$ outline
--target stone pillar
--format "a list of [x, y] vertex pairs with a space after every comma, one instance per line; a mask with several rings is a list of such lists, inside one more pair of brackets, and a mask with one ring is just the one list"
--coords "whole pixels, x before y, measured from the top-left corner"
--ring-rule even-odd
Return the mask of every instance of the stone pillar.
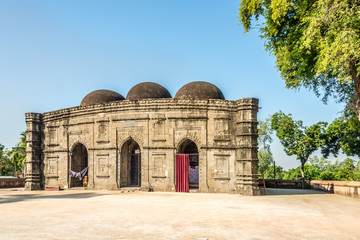
[[25, 190], [40, 190], [43, 188], [42, 183], [42, 179], [43, 175], [41, 166], [42, 160], [41, 162], [42, 148], [42, 131], [43, 121], [42, 114], [38, 113], [25, 113], [26, 121], [26, 162], [25, 160], [26, 166], [26, 173], [25, 178], [26, 176]]
[[236, 154], [236, 192], [242, 195], [260, 195], [260, 191], [258, 185], [258, 175], [257, 166], [258, 162], [257, 153], [258, 146], [257, 143], [257, 121], [258, 103], [258, 99], [254, 98], [245, 98], [243, 99], [237, 100], [238, 106], [237, 112], [236, 129], [236, 143], [237, 147]]

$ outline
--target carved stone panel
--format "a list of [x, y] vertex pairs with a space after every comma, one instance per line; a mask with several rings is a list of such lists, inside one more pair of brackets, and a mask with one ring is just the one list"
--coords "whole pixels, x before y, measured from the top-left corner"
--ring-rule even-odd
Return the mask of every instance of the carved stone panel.
[[249, 135], [238, 135], [236, 138], [236, 142], [237, 146], [251, 146], [252, 144], [252, 137]]
[[101, 155], [97, 155], [97, 177], [108, 177], [109, 175], [109, 155], [107, 154], [103, 154]]
[[101, 123], [98, 127], [98, 138], [100, 139], [106, 137], [107, 133], [107, 124]]
[[166, 162], [165, 164], [166, 154], [164, 153], [153, 153], [152, 156], [152, 160], [153, 168], [152, 177], [166, 177], [166, 166], [165, 168]]
[[50, 177], [54, 177], [58, 176], [58, 156], [52, 156], [48, 157], [48, 166], [47, 168], [48, 172], [48, 176]]
[[240, 155], [241, 159], [245, 159], [249, 158], [249, 149], [242, 149], [241, 152], [241, 157]]
[[109, 142], [109, 122], [107, 121], [99, 121], [97, 126], [96, 129], [97, 131], [96, 138], [97, 136], [96, 141], [99, 143], [105, 143]]
[[216, 171], [215, 178], [228, 179], [229, 177], [229, 156], [223, 155], [215, 155], [216, 167]]
[[221, 138], [228, 137], [230, 133], [229, 132], [229, 121], [224, 119], [215, 119], [214, 124], [215, 122], [215, 138]]
[[165, 121], [161, 119], [160, 119], [152, 122], [152, 130], [151, 128], [152, 136], [152, 140], [156, 141], [157, 140], [166, 140], [165, 137]]
[[144, 143], [143, 128], [141, 127], [124, 127], [122, 128], [117, 128], [118, 134], [117, 132], [118, 143], [122, 144], [123, 143], [130, 137], [134, 140], [139, 144], [140, 148], [142, 148]]
[[198, 149], [201, 147], [200, 134], [200, 129], [192, 130], [194, 129], [174, 129], [174, 139], [175, 147], [178, 148], [180, 144], [184, 139], [188, 139], [192, 141], [197, 145]]
[[49, 131], [49, 136], [50, 142], [54, 142], [53, 143], [57, 140], [57, 132], [55, 128], [50, 128]]
[[56, 146], [58, 143], [58, 128], [56, 127], [48, 127], [48, 145], [51, 146]]

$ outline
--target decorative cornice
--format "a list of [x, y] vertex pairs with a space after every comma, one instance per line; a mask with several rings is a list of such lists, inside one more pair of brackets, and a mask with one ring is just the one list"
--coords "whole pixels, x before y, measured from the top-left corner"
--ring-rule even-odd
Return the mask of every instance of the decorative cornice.
[[107, 123], [111, 121], [107, 119], [105, 120], [97, 120], [96, 123]]
[[236, 103], [239, 105], [258, 105], [259, 101], [259, 99], [257, 98], [243, 98], [236, 100]]
[[159, 147], [153, 146], [144, 146], [143, 149], [150, 149], [148, 150], [157, 149], [171, 149], [176, 150], [176, 148], [174, 147], [158, 146]]
[[47, 112], [43, 114], [45, 122], [50, 121], [57, 119], [58, 120], [65, 119], [71, 117], [81, 116], [95, 114], [99, 113], [114, 112], [118, 112], [129, 111], [134, 110], [148, 112], [155, 111], [164, 110], [168, 111], [169, 109], [180, 110], [188, 109], [192, 110], [194, 109], [201, 110], [214, 110], [237, 111], [239, 100], [235, 101], [227, 100], [190, 100], [168, 99], [146, 99], [142, 100], [138, 100], [132, 101], [127, 100], [117, 101], [101, 104], [75, 107], [63, 109], [55, 110], [57, 111]]
[[117, 150], [117, 148], [115, 147], [105, 147], [101, 148], [90, 148], [87, 150], [91, 151], [104, 150]]
[[25, 118], [26, 122], [41, 122], [43, 119], [43, 114], [39, 113], [28, 112], [30, 113], [25, 113]]
[[131, 121], [138, 120], [136, 121], [144, 120], [148, 120], [151, 118], [147, 117], [138, 117], [140, 118], [133, 117], [129, 118], [123, 117], [125, 118], [115, 118], [110, 120], [114, 122], [119, 121]]
[[238, 147], [230, 146], [204, 146], [200, 147], [200, 149], [209, 150], [213, 149], [228, 150], [235, 150], [239, 149]]
[[239, 120], [235, 123], [238, 124], [247, 124], [245, 123], [256, 124], [254, 123], [258, 124], [258, 121], [254, 120]]
[[256, 158], [242, 158], [240, 159], [236, 159], [236, 161], [250, 161], [248, 162], [254, 161], [258, 161], [258, 159]]
[[191, 120], [208, 120], [208, 117], [198, 116], [186, 116], [185, 114], [182, 116], [174, 116], [168, 117], [169, 121], [171, 119]]
[[237, 132], [236, 137], [249, 136], [253, 136], [257, 137], [257, 133], [238, 133]]
[[86, 121], [88, 122], [83, 122], [68, 124], [63, 124], [63, 126], [74, 126], [81, 125], [92, 124], [96, 123], [93, 121]]
[[61, 149], [63, 150], [45, 150], [42, 152], [47, 153], [58, 153], [69, 152], [69, 150], [65, 149]]

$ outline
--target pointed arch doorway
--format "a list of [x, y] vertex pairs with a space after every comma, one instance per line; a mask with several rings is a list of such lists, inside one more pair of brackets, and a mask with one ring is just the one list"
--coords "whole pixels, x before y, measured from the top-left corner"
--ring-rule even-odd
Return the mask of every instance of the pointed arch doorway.
[[195, 143], [189, 139], [185, 139], [179, 146], [176, 156], [175, 162], [176, 174], [176, 192], [187, 192], [191, 189], [199, 189], [199, 154], [198, 149]]
[[121, 148], [120, 161], [120, 187], [141, 187], [141, 151], [139, 145], [134, 139], [130, 139], [125, 142]]
[[[88, 167], [88, 153], [86, 148], [83, 144], [79, 143], [77, 143], [73, 148], [72, 152], [71, 153], [71, 158], [69, 166], [69, 170], [79, 173], [81, 172]], [[69, 186], [70, 188], [77, 187], [83, 187], [83, 177], [81, 180], [77, 177], [70, 177], [69, 182]], [[87, 170], [86, 171], [86, 175], [85, 173], [84, 177], [88, 175]]]

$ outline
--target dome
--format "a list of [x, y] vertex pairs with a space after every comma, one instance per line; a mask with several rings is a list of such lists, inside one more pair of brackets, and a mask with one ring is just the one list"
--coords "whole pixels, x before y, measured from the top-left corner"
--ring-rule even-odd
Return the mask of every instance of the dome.
[[196, 82], [191, 82], [185, 85], [179, 89], [175, 96], [175, 98], [182, 99], [221, 99], [225, 100], [224, 96], [220, 89], [216, 86], [210, 83], [202, 81], [194, 81]]
[[160, 85], [156, 83], [152, 82], [144, 82], [138, 84], [131, 88], [127, 95], [126, 99], [129, 100], [149, 99], [150, 98], [171, 98], [171, 96], [167, 89]]
[[113, 101], [124, 100], [124, 97], [118, 93], [113, 91], [107, 90], [98, 90], [91, 92], [85, 96], [81, 102], [80, 106], [85, 106], [89, 105], [107, 103]]

